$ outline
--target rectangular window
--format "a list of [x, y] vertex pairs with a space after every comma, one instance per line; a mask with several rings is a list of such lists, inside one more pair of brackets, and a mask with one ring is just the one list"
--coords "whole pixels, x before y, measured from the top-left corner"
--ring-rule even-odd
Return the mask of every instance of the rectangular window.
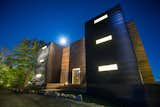
[[118, 65], [116, 64], [112, 64], [108, 65], [98, 66], [98, 70], [99, 72], [108, 71], [118, 70]]
[[42, 46], [42, 50], [46, 49], [47, 47], [48, 46], [44, 46], [43, 48]]
[[43, 63], [44, 61], [44, 59], [42, 59], [38, 62]]
[[109, 17], [108, 16], [106, 13], [105, 15], [104, 15], [99, 18], [95, 20], [94, 19], [94, 24], [95, 24]]
[[112, 40], [112, 35], [107, 35], [109, 36], [106, 36], [97, 40], [96, 39], [96, 44], [98, 44]]

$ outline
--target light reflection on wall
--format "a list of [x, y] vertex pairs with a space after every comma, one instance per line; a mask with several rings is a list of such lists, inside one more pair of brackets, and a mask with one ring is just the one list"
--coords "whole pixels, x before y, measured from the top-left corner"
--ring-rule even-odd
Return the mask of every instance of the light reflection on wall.
[[[49, 47], [45, 46], [43, 48], [42, 46], [42, 50], [41, 48], [39, 52], [38, 51], [37, 59], [37, 63], [34, 78], [33, 76], [33, 81], [35, 84], [36, 85], [40, 85], [40, 86], [44, 84], [45, 82], [45, 73], [47, 57], [48, 57]], [[41, 77], [40, 78], [36, 78], [37, 73], [38, 74], [41, 74]]]

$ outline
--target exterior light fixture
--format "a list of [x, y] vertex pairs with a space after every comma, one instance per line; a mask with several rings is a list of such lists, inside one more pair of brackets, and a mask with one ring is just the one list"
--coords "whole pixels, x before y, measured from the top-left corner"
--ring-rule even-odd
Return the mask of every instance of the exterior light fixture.
[[108, 71], [118, 70], [118, 65], [116, 64], [112, 64], [108, 65], [98, 66], [98, 70], [99, 72]]
[[96, 44], [98, 44], [106, 42], [112, 40], [112, 35], [107, 35], [109, 36], [106, 36], [97, 40], [96, 39]]
[[106, 13], [105, 15], [104, 15], [99, 18], [95, 20], [94, 19], [94, 24], [95, 24], [109, 17], [108, 16]]
[[9, 83], [5, 86], [10, 87], [11, 85]]
[[32, 84], [32, 82], [28, 81], [28, 84]]
[[68, 82], [66, 80], [65, 85], [68, 85]]
[[38, 78], [42, 77], [42, 74], [36, 74], [36, 78]]
[[48, 46], [44, 46], [43, 48], [42, 46], [42, 50], [46, 49], [47, 47]]
[[0, 83], [1, 84], [5, 82], [1, 80]]
[[42, 59], [38, 62], [43, 63], [44, 61], [44, 59]]

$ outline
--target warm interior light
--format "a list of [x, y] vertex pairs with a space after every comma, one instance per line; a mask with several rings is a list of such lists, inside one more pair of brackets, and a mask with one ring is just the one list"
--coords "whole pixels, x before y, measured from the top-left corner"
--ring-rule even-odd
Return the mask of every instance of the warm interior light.
[[43, 63], [44, 61], [44, 59], [42, 59], [41, 58], [40, 63]]
[[72, 71], [72, 84], [80, 84], [81, 80], [80, 82], [80, 68], [73, 68]]
[[97, 40], [96, 39], [96, 44], [98, 44], [112, 40], [112, 35], [108, 35], [108, 36], [101, 38]]
[[44, 46], [43, 48], [42, 46], [42, 50], [46, 49], [47, 47], [48, 46]]
[[104, 15], [101, 17], [95, 20], [94, 19], [94, 24], [95, 24], [109, 17], [108, 16], [106, 13], [105, 15]]
[[109, 71], [118, 70], [118, 68], [117, 64], [112, 64], [108, 65], [98, 66], [98, 71], [100, 72], [105, 71]]
[[80, 68], [74, 68], [71, 70], [76, 70], [80, 71]]
[[36, 78], [40, 78], [42, 75], [43, 74], [36, 74]]

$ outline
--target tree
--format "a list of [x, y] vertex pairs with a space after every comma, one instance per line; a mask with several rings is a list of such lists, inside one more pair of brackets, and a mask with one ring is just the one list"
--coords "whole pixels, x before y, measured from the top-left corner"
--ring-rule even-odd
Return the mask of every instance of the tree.
[[24, 39], [23, 41], [14, 48], [14, 52], [10, 52], [7, 48], [0, 48], [0, 86], [7, 87], [23, 88], [27, 86], [28, 82], [32, 77], [33, 76], [36, 65], [36, 61], [38, 52], [40, 48], [46, 44], [44, 41], [33, 39]]
[[24, 39], [19, 45], [14, 48], [15, 51], [16, 52], [8, 57], [8, 62], [6, 63], [11, 64], [13, 70], [19, 70], [19, 72], [23, 72], [24, 74], [24, 87], [26, 87], [28, 83], [28, 82], [32, 77], [33, 76], [36, 65], [37, 54], [40, 48], [46, 44], [44, 41], [38, 40], [32, 39], [34, 40], [28, 39]]
[[1, 47], [0, 50], [0, 86], [5, 87], [9, 87], [10, 86], [13, 79], [13, 75], [11, 74], [9, 66], [6, 65], [7, 54], [8, 56], [9, 54], [9, 50], [5, 47]]
[[14, 48], [14, 52], [10, 53], [7, 48], [1, 48], [0, 51], [0, 86], [8, 87], [23, 88], [27, 86], [28, 82], [32, 77], [33, 76], [36, 65], [36, 61], [38, 52], [40, 48], [46, 44], [44, 41], [33, 39], [24, 39], [24, 40]]

